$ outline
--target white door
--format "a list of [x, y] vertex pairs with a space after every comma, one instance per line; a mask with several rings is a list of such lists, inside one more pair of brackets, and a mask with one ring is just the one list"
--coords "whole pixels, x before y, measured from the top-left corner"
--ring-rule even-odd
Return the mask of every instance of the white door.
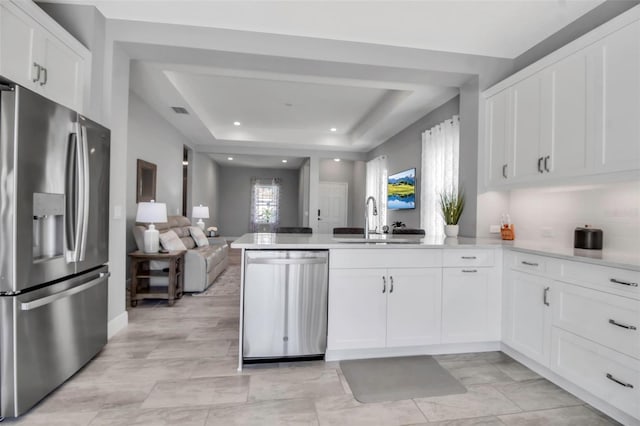
[[36, 35], [35, 30], [27, 18], [20, 15], [15, 14], [7, 8], [1, 6], [0, 11], [0, 70], [3, 76], [32, 90], [37, 90], [39, 86], [32, 80], [37, 80], [38, 77], [36, 72], [37, 68], [33, 64], [34, 60], [32, 52], [33, 40]]
[[544, 158], [542, 164], [545, 174], [550, 173], [559, 176], [569, 176], [578, 174], [585, 169], [587, 162], [587, 149], [586, 140], [587, 118], [586, 96], [587, 58], [585, 52], [581, 51], [574, 54], [548, 68], [543, 75], [542, 118], [540, 155]]
[[536, 74], [514, 85], [513, 90], [513, 137], [515, 154], [513, 175], [519, 180], [530, 178], [543, 172], [539, 151], [540, 131], [540, 76]]
[[82, 82], [83, 60], [71, 50], [53, 38], [47, 37], [45, 40], [45, 78], [43, 88], [47, 97], [72, 109], [77, 110], [81, 110], [82, 100]]
[[596, 83], [593, 87], [595, 110], [595, 164], [596, 170], [604, 172], [640, 169], [640, 101], [640, 22], [635, 22], [612, 34], [596, 44], [590, 54]]
[[386, 307], [388, 286], [385, 286], [385, 269], [334, 269], [330, 271], [329, 286], [329, 296], [328, 331], [327, 344], [329, 350], [379, 348], [385, 348], [386, 328]]
[[511, 172], [509, 163], [507, 146], [508, 142], [508, 112], [509, 90], [505, 90], [488, 99], [486, 104], [487, 112], [487, 137], [489, 152], [488, 151], [489, 184], [493, 186], [503, 184], [506, 180]]
[[319, 206], [317, 218], [318, 220], [318, 232], [331, 234], [334, 227], [347, 227], [347, 221], [348, 183], [319, 182]]
[[491, 268], [443, 268], [442, 310], [442, 343], [450, 343], [492, 340], [492, 332], [494, 328], [490, 321], [491, 317], [490, 307], [494, 307], [489, 298], [495, 296], [495, 292], [492, 291]]
[[440, 343], [441, 315], [441, 287], [442, 281], [440, 268], [400, 268], [388, 270], [387, 295], [387, 347], [400, 347], [433, 344]]
[[511, 287], [510, 301], [512, 320], [510, 335], [510, 345], [523, 354], [545, 366], [549, 366], [550, 354], [551, 312], [549, 307], [550, 301], [550, 281], [541, 277], [516, 271], [511, 271], [511, 282], [507, 284]]

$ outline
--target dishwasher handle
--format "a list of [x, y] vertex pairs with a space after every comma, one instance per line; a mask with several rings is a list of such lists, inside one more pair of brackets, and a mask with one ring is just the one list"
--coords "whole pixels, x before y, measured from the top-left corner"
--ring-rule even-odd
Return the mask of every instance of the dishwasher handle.
[[247, 258], [247, 264], [256, 264], [279, 265], [298, 265], [321, 264], [327, 264], [327, 257], [311, 257], [309, 258]]

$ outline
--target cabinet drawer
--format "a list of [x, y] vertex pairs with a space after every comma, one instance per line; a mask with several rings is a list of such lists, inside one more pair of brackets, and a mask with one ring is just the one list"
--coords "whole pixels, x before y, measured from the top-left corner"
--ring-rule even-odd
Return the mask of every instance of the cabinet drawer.
[[442, 264], [442, 250], [438, 249], [405, 249], [401, 248], [391, 249], [384, 249], [372, 248], [370, 249], [332, 249], [330, 252], [330, 268], [335, 269], [368, 268], [399, 268], [440, 267]]
[[515, 269], [528, 272], [544, 274], [555, 274], [559, 273], [559, 262], [557, 259], [525, 253], [515, 252], [512, 258], [513, 263], [510, 266]]
[[554, 327], [552, 331], [552, 357], [551, 368], [558, 374], [619, 409], [635, 417], [640, 416], [640, 412], [637, 401], [640, 400], [640, 362], [597, 344]]
[[564, 280], [574, 283], [617, 294], [631, 297], [640, 298], [640, 272], [624, 269], [608, 267], [598, 265], [588, 264], [580, 262], [564, 261], [562, 265], [561, 275]]
[[553, 324], [557, 326], [615, 350], [636, 358], [640, 358], [640, 302], [632, 299], [606, 293], [566, 283], [558, 283], [557, 288], [558, 295], [554, 298], [553, 309]]
[[443, 266], [448, 267], [455, 267], [476, 266], [480, 267], [487, 266], [494, 266], [494, 250], [484, 249], [486, 250], [474, 249], [445, 249], [443, 252]]

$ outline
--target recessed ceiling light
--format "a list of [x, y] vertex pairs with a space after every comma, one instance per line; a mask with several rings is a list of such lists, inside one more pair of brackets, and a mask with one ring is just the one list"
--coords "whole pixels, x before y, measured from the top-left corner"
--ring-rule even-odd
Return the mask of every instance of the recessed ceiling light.
[[342, 160], [339, 158], [334, 158], [335, 163], [336, 162], [340, 162]]
[[283, 158], [282, 163], [287, 163], [288, 160], [284, 159]]
[[235, 126], [239, 126], [242, 124], [238, 121], [234, 121], [233, 125]]
[[233, 157], [227, 157], [227, 160], [232, 161], [233, 159]]
[[338, 129], [334, 127], [329, 130], [332, 132], [336, 132], [337, 130]]

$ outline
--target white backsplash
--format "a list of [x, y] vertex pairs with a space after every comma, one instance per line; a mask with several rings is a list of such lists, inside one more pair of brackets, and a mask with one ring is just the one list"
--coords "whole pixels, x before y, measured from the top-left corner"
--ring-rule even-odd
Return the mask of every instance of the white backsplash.
[[515, 226], [516, 239], [544, 243], [566, 247], [573, 247], [574, 229], [579, 226], [589, 225], [603, 230], [604, 240], [604, 248], [619, 251], [640, 251], [640, 181], [610, 184], [511, 190], [507, 192], [491, 192], [480, 195], [478, 201], [478, 237], [488, 237], [489, 225], [499, 223], [500, 213], [508, 211]]

